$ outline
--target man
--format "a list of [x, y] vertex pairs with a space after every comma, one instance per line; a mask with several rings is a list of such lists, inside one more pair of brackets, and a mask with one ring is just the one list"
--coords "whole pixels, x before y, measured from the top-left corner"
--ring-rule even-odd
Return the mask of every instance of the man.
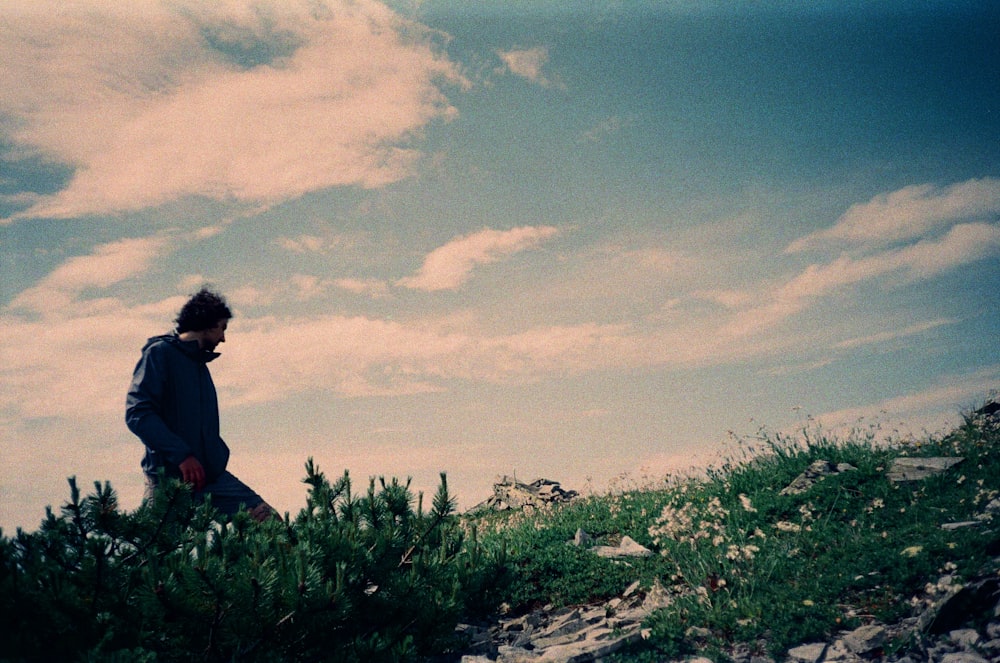
[[141, 465], [146, 477], [148, 498], [155, 492], [161, 468], [168, 477], [176, 477], [191, 485], [197, 500], [211, 494], [212, 505], [224, 514], [232, 515], [244, 506], [257, 521], [277, 516], [276, 512], [255, 492], [226, 470], [230, 452], [219, 433], [219, 417], [217, 395], [207, 364], [219, 356], [215, 349], [219, 343], [225, 342], [225, 333], [232, 314], [223, 297], [203, 287], [187, 301], [178, 315], [174, 333], [148, 338], [136, 367], [126, 401], [126, 425], [147, 447]]

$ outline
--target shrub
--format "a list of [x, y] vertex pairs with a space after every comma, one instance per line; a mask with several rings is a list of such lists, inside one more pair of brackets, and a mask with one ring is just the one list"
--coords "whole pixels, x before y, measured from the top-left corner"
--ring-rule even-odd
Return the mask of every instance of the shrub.
[[309, 461], [305, 481], [309, 486], [308, 502], [295, 521], [254, 522], [245, 511], [223, 522], [208, 504], [193, 505], [188, 487], [169, 481], [155, 499], [132, 513], [120, 512], [114, 491], [106, 484], [82, 500], [74, 480], [70, 479], [71, 497], [58, 517], [50, 509], [37, 534], [22, 532], [0, 543], [0, 617], [7, 632], [0, 645], [0, 659], [23, 661], [73, 660], [240, 661], [318, 660], [357, 661], [398, 661], [450, 649], [459, 615], [482, 609], [503, 570], [502, 558], [463, 535], [444, 476], [429, 512], [414, 503], [407, 484], [373, 480], [363, 495], [354, 494], [347, 474], [332, 484]]

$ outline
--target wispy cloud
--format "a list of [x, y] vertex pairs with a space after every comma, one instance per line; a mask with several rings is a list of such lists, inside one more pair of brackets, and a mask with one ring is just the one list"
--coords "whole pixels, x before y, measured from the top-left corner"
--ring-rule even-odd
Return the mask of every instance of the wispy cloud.
[[[970, 373], [958, 373], [941, 377], [935, 383], [923, 390], [891, 397], [861, 406], [824, 413], [815, 417], [826, 427], [851, 427], [862, 421], [875, 421], [889, 416], [907, 422], [899, 425], [908, 433], [917, 434], [923, 429], [936, 433], [953, 424], [960, 414], [982, 404], [982, 400], [996, 395], [997, 386], [1000, 382], [1000, 365], [993, 364]], [[899, 434], [901, 430], [884, 428], [884, 433]]]
[[915, 324], [899, 329], [892, 329], [866, 336], [847, 339], [836, 344], [835, 348], [847, 349], [869, 345], [882, 344], [887, 342], [920, 334], [939, 327], [956, 324], [959, 320], [951, 318], [940, 318]]
[[512, 254], [535, 246], [542, 241], [558, 234], [558, 228], [547, 226], [535, 227], [525, 226], [505, 231], [486, 229], [455, 239], [428, 254], [420, 270], [414, 275], [398, 280], [397, 285], [413, 289], [431, 291], [457, 289], [468, 279], [476, 266], [492, 263]]
[[337, 185], [380, 186], [408, 176], [419, 152], [403, 143], [427, 123], [456, 114], [439, 85], [467, 83], [434, 43], [433, 33], [405, 20], [378, 2], [286, 2], [279, 10], [234, 4], [130, 2], [127, 8], [95, 1], [73, 4], [41, 1], [13, 9], [18, 19], [0, 25], [0, 58], [6, 65], [0, 108], [13, 121], [7, 124], [7, 138], [24, 153], [73, 167], [73, 174], [63, 189], [36, 199], [20, 216], [66, 217], [145, 208], [190, 195], [266, 204]]
[[515, 49], [504, 51], [497, 51], [497, 54], [503, 62], [507, 70], [516, 75], [542, 86], [547, 87], [554, 85], [553, 81], [545, 74], [543, 70], [549, 59], [548, 49], [542, 45], [538, 47]]
[[1000, 178], [982, 178], [942, 187], [926, 184], [911, 186], [895, 191], [879, 195], [867, 202], [854, 205], [831, 227], [805, 236], [791, 243], [786, 250], [790, 253], [819, 248], [826, 248], [832, 242], [839, 241], [873, 247], [924, 237], [926, 233], [944, 228], [961, 221], [991, 221], [1000, 215]]
[[811, 264], [794, 276], [777, 282], [756, 297], [756, 303], [737, 313], [723, 331], [733, 337], [759, 333], [802, 311], [821, 299], [862, 283], [879, 280], [888, 287], [928, 279], [957, 267], [1000, 255], [1000, 223], [991, 217], [1000, 214], [1000, 180], [988, 178], [966, 182], [939, 190], [928, 185], [909, 187], [877, 197], [868, 203], [854, 206], [831, 228], [808, 235], [790, 244], [785, 253], [794, 253], [810, 248], [826, 247], [832, 239], [853, 242], [853, 250], [839, 252], [832, 260]]
[[[77, 297], [88, 288], [104, 288], [144, 272], [171, 245], [164, 235], [144, 238], [128, 238], [98, 246], [88, 255], [70, 258], [34, 286], [20, 293], [9, 305], [9, 309], [26, 309], [45, 316], [65, 316], [72, 313], [69, 307], [80, 304]], [[91, 309], [101, 301], [92, 300], [86, 304]]]
[[367, 295], [373, 298], [379, 298], [388, 296], [389, 292], [389, 286], [385, 281], [377, 279], [368, 279], [340, 278], [333, 281], [335, 287], [357, 294]]

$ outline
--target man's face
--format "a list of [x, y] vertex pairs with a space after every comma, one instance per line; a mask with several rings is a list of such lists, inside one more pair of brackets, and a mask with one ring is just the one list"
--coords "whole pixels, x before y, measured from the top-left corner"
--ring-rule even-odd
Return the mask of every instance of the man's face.
[[225, 334], [228, 324], [228, 320], [224, 319], [219, 321], [215, 327], [203, 331], [201, 338], [201, 348], [208, 351], [213, 351], [219, 343], [225, 342]]

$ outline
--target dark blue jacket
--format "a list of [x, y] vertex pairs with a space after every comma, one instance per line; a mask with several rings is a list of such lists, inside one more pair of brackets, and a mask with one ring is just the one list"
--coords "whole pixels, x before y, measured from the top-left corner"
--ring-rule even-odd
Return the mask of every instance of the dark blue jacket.
[[159, 467], [165, 467], [168, 476], [180, 476], [178, 465], [189, 456], [197, 458], [204, 468], [207, 481], [211, 482], [225, 471], [230, 452], [219, 433], [219, 417], [217, 395], [207, 364], [220, 355], [214, 352], [203, 351], [197, 341], [182, 341], [175, 333], [149, 338], [135, 368], [131, 385], [127, 395], [125, 418], [128, 427], [147, 447], [141, 465], [147, 475], [156, 476]]

